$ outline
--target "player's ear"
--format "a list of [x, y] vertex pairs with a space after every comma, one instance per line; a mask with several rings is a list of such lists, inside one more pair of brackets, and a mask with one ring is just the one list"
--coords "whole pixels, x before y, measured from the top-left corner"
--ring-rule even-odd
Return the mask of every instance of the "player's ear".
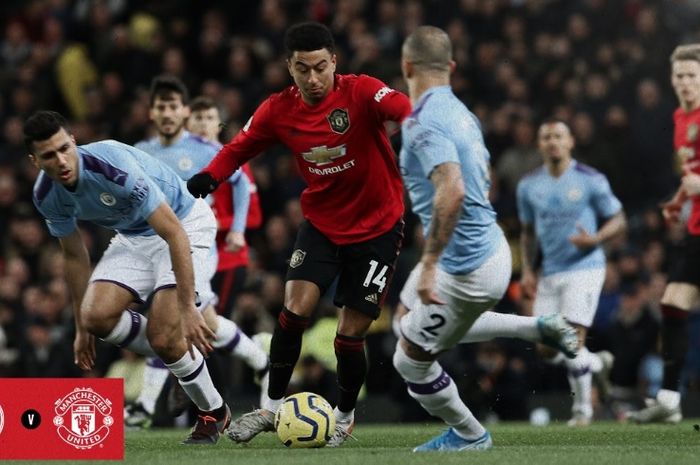
[[29, 153], [28, 156], [30, 162], [34, 167], [39, 168], [39, 165], [37, 160], [33, 153]]
[[404, 79], [408, 79], [412, 77], [413, 71], [413, 64], [409, 61], [405, 59], [401, 59], [401, 66], [402, 72]]
[[450, 60], [448, 63], [449, 69], [449, 73], [452, 74], [456, 69], [456, 63], [454, 60]]

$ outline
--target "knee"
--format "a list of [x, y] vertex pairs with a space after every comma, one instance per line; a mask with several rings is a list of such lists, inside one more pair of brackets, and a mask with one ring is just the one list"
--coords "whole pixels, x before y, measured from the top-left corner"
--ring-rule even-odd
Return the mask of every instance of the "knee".
[[117, 324], [120, 315], [114, 316], [111, 315], [107, 312], [102, 312], [94, 308], [83, 308], [81, 311], [81, 320], [82, 324], [89, 333], [101, 338], [107, 337]]
[[175, 351], [178, 341], [176, 341], [174, 332], [167, 327], [154, 328], [150, 323], [147, 332], [148, 340], [155, 353], [162, 357], [164, 356], [168, 356]]
[[430, 367], [431, 362], [414, 360], [404, 349], [400, 340], [397, 344], [392, 360], [393, 365], [397, 372], [407, 381], [411, 381], [424, 378]]

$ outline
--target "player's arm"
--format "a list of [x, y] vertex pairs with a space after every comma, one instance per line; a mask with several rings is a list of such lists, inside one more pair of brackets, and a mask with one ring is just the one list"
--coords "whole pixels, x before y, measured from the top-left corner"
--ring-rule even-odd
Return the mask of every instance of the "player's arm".
[[229, 177], [239, 168], [249, 160], [266, 149], [277, 141], [274, 129], [274, 118], [270, 115], [271, 100], [267, 99], [258, 108], [245, 125], [231, 141], [223, 146], [211, 162], [199, 173], [193, 176], [187, 183], [188, 190], [196, 197], [204, 197], [216, 189], [221, 182]]
[[391, 88], [381, 81], [375, 78], [365, 75], [361, 75], [356, 90], [356, 98], [360, 101], [368, 102], [368, 108], [378, 121], [384, 123], [390, 135], [399, 130], [400, 124], [411, 112], [411, 106], [410, 99], [404, 94]]
[[521, 226], [520, 243], [521, 265], [521, 288], [525, 297], [530, 298], [534, 297], [536, 288], [537, 280], [535, 272], [535, 264], [538, 251], [538, 245], [533, 225], [524, 223]]
[[626, 219], [620, 202], [614, 195], [607, 180], [604, 176], [600, 175], [592, 180], [593, 184], [591, 201], [594, 210], [599, 217], [606, 218], [596, 233], [590, 233], [584, 229], [581, 225], [577, 225], [578, 233], [570, 237], [570, 242], [580, 249], [589, 249], [598, 246], [626, 230]]
[[90, 370], [94, 364], [96, 355], [94, 337], [85, 328], [81, 316], [81, 307], [88, 284], [91, 272], [90, 257], [77, 227], [72, 233], [59, 239], [65, 262], [65, 276], [72, 298], [76, 335], [74, 343], [74, 361], [81, 369]]
[[246, 245], [244, 234], [250, 202], [250, 185], [242, 171], [238, 170], [239, 175], [232, 184], [232, 198], [234, 217], [229, 231], [226, 237], [226, 250], [230, 252], [236, 252]]
[[436, 166], [430, 175], [430, 179], [435, 189], [432, 220], [421, 259], [423, 270], [423, 276], [427, 279], [421, 279], [417, 289], [423, 303], [428, 303], [444, 304], [433, 290], [437, 264], [441, 255], [451, 238], [461, 213], [462, 204], [465, 194], [464, 185], [460, 165], [455, 162], [445, 162]]
[[182, 323], [184, 336], [189, 344], [194, 344], [204, 355], [213, 349], [209, 341], [215, 337], [204, 321], [201, 315], [195, 308], [195, 296], [194, 277], [189, 238], [173, 210], [163, 201], [148, 218], [148, 223], [168, 244], [173, 270], [176, 280], [176, 287], [178, 306]]

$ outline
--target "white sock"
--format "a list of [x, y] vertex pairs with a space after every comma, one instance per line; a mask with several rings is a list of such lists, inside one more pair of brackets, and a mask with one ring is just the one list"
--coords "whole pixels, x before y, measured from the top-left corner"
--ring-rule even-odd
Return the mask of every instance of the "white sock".
[[423, 362], [414, 360], [407, 356], [398, 343], [393, 359], [394, 365], [408, 385], [408, 393], [421, 404], [426, 411], [432, 415], [440, 418], [448, 425], [452, 427], [465, 439], [476, 439], [484, 435], [485, 430], [460, 398], [457, 388], [453, 380], [442, 368], [439, 363], [433, 361]]
[[195, 356], [194, 361], [189, 352], [185, 352], [182, 358], [171, 364], [166, 364], [190, 398], [200, 411], [211, 411], [217, 409], [223, 405], [223, 399], [213, 384], [202, 354], [195, 347], [194, 352]]
[[146, 317], [132, 310], [125, 310], [122, 313], [118, 322], [112, 330], [103, 340], [120, 347], [128, 349], [136, 353], [147, 356], [158, 357], [151, 347], [146, 335], [146, 329], [148, 321]]
[[567, 358], [563, 353], [559, 352], [557, 352], [555, 356], [551, 358], [548, 358], [542, 359], [547, 363], [555, 366], [564, 365], [567, 359]]
[[568, 370], [568, 379], [574, 396], [572, 410], [575, 413], [581, 413], [591, 418], [593, 412], [592, 407], [592, 398], [591, 394], [592, 376], [590, 368], [589, 359], [587, 351], [582, 351], [573, 359], [566, 359], [565, 363]]
[[217, 319], [218, 326], [216, 334], [216, 338], [212, 345], [216, 348], [223, 350], [241, 359], [256, 372], [265, 369], [268, 363], [268, 355], [244, 333], [238, 327], [234, 322], [219, 315]]
[[143, 386], [136, 402], [141, 404], [146, 412], [152, 415], [154, 413], [157, 400], [161, 392], [170, 372], [165, 364], [158, 358], [152, 357], [148, 357], [143, 372]]
[[681, 397], [680, 392], [664, 389], [660, 389], [657, 394], [656, 398], [659, 403], [664, 406], [671, 409], [676, 408], [680, 405]]
[[336, 406], [334, 409], [334, 414], [336, 418], [336, 421], [342, 423], [352, 423], [354, 420], [354, 409], [349, 412], [341, 412]]
[[536, 317], [528, 317], [511, 314], [507, 314], [491, 311], [486, 311], [477, 318], [472, 325], [459, 342], [459, 344], [489, 341], [495, 338], [500, 337], [518, 338], [533, 341], [539, 341], [540, 335]]
[[588, 354], [589, 364], [592, 373], [597, 373], [601, 371], [603, 367], [603, 363], [600, 357], [595, 353], [590, 352], [585, 346], [579, 350], [579, 354], [582, 350]]
[[284, 401], [284, 398], [278, 399], [270, 399], [266, 392], [261, 394], [261, 408], [269, 411], [275, 414]]

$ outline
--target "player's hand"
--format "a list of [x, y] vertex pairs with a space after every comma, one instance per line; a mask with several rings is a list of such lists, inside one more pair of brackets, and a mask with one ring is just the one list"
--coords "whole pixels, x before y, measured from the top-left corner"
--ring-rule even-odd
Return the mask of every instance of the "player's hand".
[[435, 304], [440, 305], [444, 305], [447, 303], [439, 298], [435, 290], [435, 285], [437, 268], [435, 263], [427, 263], [423, 262], [423, 266], [418, 279], [417, 287], [417, 291], [423, 304], [428, 305]]
[[530, 299], [534, 299], [536, 292], [537, 282], [537, 278], [535, 274], [531, 271], [526, 271], [524, 270], [521, 277], [520, 283], [521, 287], [521, 291], [524, 298]]
[[94, 336], [85, 330], [77, 330], [73, 346], [74, 346], [74, 363], [80, 368], [84, 370], [91, 370], [94, 366], [96, 357], [95, 340]]
[[680, 215], [682, 208], [682, 204], [674, 201], [670, 201], [662, 204], [661, 205], [662, 214], [665, 220], [669, 224], [673, 224], [677, 223], [680, 219]]
[[589, 249], [595, 247], [599, 245], [599, 241], [596, 235], [592, 235], [585, 230], [579, 223], [576, 226], [578, 233], [569, 237], [569, 241], [579, 249]]
[[236, 252], [245, 247], [246, 243], [244, 234], [240, 232], [230, 231], [226, 237], [226, 245], [224, 250], [228, 252]]
[[215, 340], [215, 334], [207, 325], [201, 313], [193, 307], [181, 313], [181, 322], [183, 334], [187, 343], [189, 352], [194, 360], [194, 346], [205, 356], [214, 349], [213, 348], [210, 341]]
[[187, 182], [187, 187], [190, 193], [196, 198], [203, 198], [215, 190], [219, 184], [210, 173], [203, 172], [193, 175]]
[[681, 185], [684, 192], [688, 195], [692, 196], [700, 194], [700, 175], [692, 172], [686, 172], [681, 180]]

